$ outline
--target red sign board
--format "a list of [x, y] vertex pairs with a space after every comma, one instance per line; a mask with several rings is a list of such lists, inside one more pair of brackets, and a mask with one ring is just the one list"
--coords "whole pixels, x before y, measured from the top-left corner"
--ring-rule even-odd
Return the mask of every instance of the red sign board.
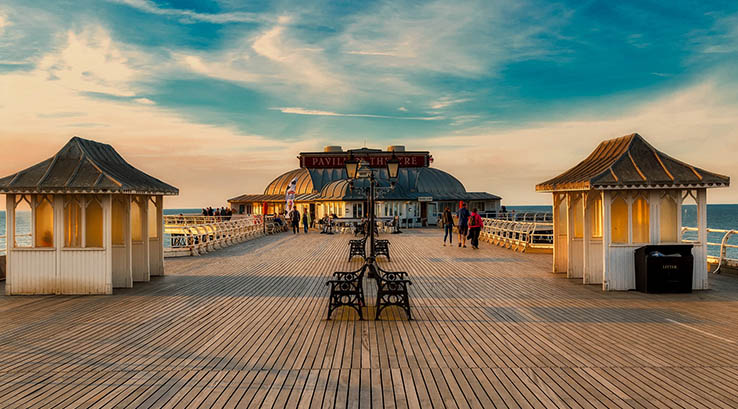
[[[348, 159], [348, 155], [319, 155], [311, 156], [303, 155], [301, 158], [301, 167], [306, 168], [344, 168], [344, 161]], [[427, 166], [427, 155], [423, 154], [400, 154], [396, 156], [400, 163], [400, 167], [411, 168]], [[384, 154], [382, 155], [355, 155], [356, 159], [367, 161], [371, 167], [385, 167], [387, 160], [391, 159], [391, 155]]]

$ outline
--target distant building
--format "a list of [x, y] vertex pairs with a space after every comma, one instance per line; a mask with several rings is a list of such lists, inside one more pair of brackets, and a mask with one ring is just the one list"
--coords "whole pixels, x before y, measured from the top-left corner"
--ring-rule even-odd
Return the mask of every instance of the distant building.
[[[321, 152], [304, 152], [299, 155], [300, 168], [282, 174], [269, 183], [262, 194], [246, 194], [228, 200], [233, 211], [242, 214], [271, 214], [284, 211], [286, 190], [292, 180], [296, 180], [296, 191], [295, 202], [300, 213], [307, 211], [316, 219], [333, 213], [340, 218], [361, 218], [367, 214], [365, 195], [359, 189], [365, 183], [357, 179], [352, 190], [347, 178], [344, 163], [350, 156], [367, 161], [378, 173], [380, 189], [376, 210], [378, 217], [398, 217], [409, 220], [414, 224], [436, 224], [440, 213], [447, 206], [453, 210], [457, 209], [460, 201], [466, 202], [470, 208], [476, 207], [481, 211], [497, 211], [500, 207], [500, 197], [486, 192], [468, 192], [460, 181], [447, 172], [430, 167], [432, 159], [428, 151], [405, 151], [404, 146], [389, 146], [387, 150], [362, 148], [344, 151], [340, 146], [328, 146]], [[400, 169], [395, 189], [390, 189], [390, 181], [387, 176], [385, 162], [394, 155], [400, 160]]]

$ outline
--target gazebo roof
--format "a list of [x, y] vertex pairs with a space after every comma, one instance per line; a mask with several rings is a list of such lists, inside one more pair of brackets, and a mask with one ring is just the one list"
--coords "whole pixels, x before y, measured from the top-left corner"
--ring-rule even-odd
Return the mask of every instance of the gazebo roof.
[[31, 167], [4, 178], [0, 179], [0, 193], [112, 193], [166, 195], [178, 195], [178, 189], [135, 168], [127, 162], [109, 145], [77, 137], [73, 137], [64, 147], [52, 157]]
[[540, 192], [582, 190], [670, 188], [726, 187], [731, 182], [729, 177], [706, 171], [675, 159], [657, 150], [638, 134], [636, 133], [621, 137], [604, 141], [586, 158], [577, 165], [556, 177], [537, 185], [536, 190]]

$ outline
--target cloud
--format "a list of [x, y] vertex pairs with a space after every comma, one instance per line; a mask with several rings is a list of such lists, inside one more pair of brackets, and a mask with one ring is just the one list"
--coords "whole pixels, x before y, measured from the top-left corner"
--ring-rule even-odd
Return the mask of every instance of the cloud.
[[235, 23], [243, 23], [262, 22], [269, 19], [264, 16], [259, 14], [240, 12], [232, 12], [211, 14], [207, 13], [200, 13], [188, 10], [168, 8], [161, 8], [153, 2], [148, 0], [108, 0], [109, 2], [123, 4], [137, 9], [141, 11], [153, 14], [166, 16], [177, 17], [187, 20], [199, 21], [218, 24]]
[[4, 155], [0, 167], [0, 175], [4, 176], [48, 158], [74, 135], [110, 143], [135, 166], [182, 189], [179, 197], [166, 199], [168, 207], [223, 205], [227, 198], [247, 192], [261, 192], [266, 181], [296, 165], [284, 160], [293, 157], [296, 151], [318, 149], [323, 141], [318, 138], [309, 140], [277, 141], [240, 131], [232, 127], [196, 123], [174, 112], [151, 104], [149, 99], [140, 96], [101, 99], [86, 91], [95, 90], [116, 95], [138, 95], [136, 81], [149, 73], [150, 67], [140, 64], [141, 51], [116, 42], [95, 27], [62, 36], [64, 42], [58, 50], [49, 52], [42, 57], [43, 64], [32, 70], [0, 73], [0, 137], [4, 150], [13, 154]]
[[470, 101], [470, 98], [456, 98], [456, 99], [449, 97], [443, 97], [436, 101], [429, 106], [433, 109], [441, 109], [457, 104], [465, 102]]
[[4, 32], [6, 27], [10, 26], [11, 24], [7, 16], [3, 11], [4, 10], [0, 10], [0, 34], [1, 36]]
[[277, 108], [269, 108], [273, 110], [278, 110], [284, 113], [302, 115], [323, 116], [346, 117], [382, 118], [385, 119], [416, 120], [428, 121], [445, 119], [440, 116], [418, 117], [410, 117], [394, 116], [370, 114], [344, 113], [339, 113], [328, 111], [316, 110], [297, 107], [279, 107]]
[[733, 177], [733, 186], [727, 189], [712, 189], [709, 194], [711, 202], [735, 203], [738, 199], [738, 164], [735, 160], [735, 154], [738, 150], [738, 102], [734, 99], [736, 85], [727, 86], [725, 82], [714, 78], [632, 107], [622, 114], [568, 119], [559, 121], [535, 123], [503, 128], [497, 127], [471, 128], [423, 140], [423, 147], [434, 153], [434, 166], [449, 171], [465, 183], [467, 188], [474, 191], [488, 191], [502, 196], [507, 204], [527, 204], [548, 203], [551, 197], [533, 191], [536, 184], [555, 176], [570, 168], [587, 156], [600, 141], [637, 132], [659, 149], [676, 158], [707, 170]]

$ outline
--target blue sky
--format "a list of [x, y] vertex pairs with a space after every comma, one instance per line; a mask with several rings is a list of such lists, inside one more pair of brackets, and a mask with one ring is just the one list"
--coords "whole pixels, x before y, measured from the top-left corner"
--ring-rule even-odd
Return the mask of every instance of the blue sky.
[[[4, 175], [46, 157], [73, 134], [112, 143], [136, 165], [180, 187], [183, 195], [173, 203], [185, 206], [218, 203], [243, 192], [259, 192], [273, 176], [297, 166], [296, 153], [334, 143], [348, 147], [406, 144], [408, 148], [432, 150], [436, 166], [455, 174], [470, 189], [500, 194], [508, 204], [547, 203], [551, 198], [532, 191], [535, 184], [576, 164], [601, 140], [637, 131], [665, 152], [704, 168], [734, 176], [738, 174], [734, 159], [737, 148], [738, 3], [734, 1], [499, 1], [277, 2], [112, 0], [108, 1], [5, 1], [0, 4], [0, 141], [23, 152], [0, 165]], [[738, 191], [731, 187], [710, 194], [717, 202], [738, 202]]]

